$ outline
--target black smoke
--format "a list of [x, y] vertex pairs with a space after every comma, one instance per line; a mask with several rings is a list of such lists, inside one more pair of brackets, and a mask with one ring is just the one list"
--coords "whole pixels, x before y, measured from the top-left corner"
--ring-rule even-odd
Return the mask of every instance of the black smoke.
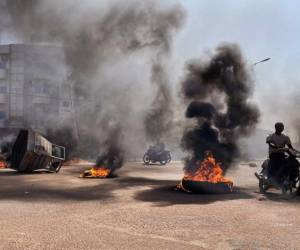
[[172, 106], [173, 102], [169, 85], [168, 84], [169, 82], [164, 67], [160, 63], [152, 65], [152, 72], [151, 83], [155, 86], [156, 90], [156, 94], [152, 103], [149, 111], [148, 111], [144, 120], [144, 124], [147, 138], [152, 142], [157, 143], [163, 140], [168, 131], [172, 128], [173, 114], [173, 110]]
[[[259, 120], [259, 110], [250, 100], [253, 89], [253, 82], [248, 71], [240, 49], [236, 44], [223, 44], [217, 47], [214, 54], [208, 62], [193, 61], [187, 65], [187, 74], [182, 83], [182, 91], [185, 101], [188, 105], [186, 112], [186, 118], [195, 119], [196, 125], [192, 128], [185, 131], [182, 140], [182, 148], [190, 153], [186, 160], [186, 171], [193, 171], [195, 166], [195, 162], [203, 159], [205, 151], [210, 150], [222, 165], [225, 171], [233, 161], [239, 157], [239, 152], [238, 141], [241, 137], [246, 136], [254, 129]], [[220, 105], [220, 100], [224, 104]]]
[[[86, 103], [74, 112], [76, 127], [73, 120], [64, 125], [49, 129], [49, 135], [54, 141], [63, 141], [62, 145], [68, 145], [72, 155], [85, 156], [93, 156], [96, 150], [100, 156], [114, 154], [120, 157], [121, 163], [131, 148], [140, 148], [139, 145], [125, 145], [133, 140], [129, 136], [135, 135], [136, 139], [145, 137], [155, 140], [165, 132], [171, 116], [171, 101], [166, 66], [171, 50], [173, 37], [182, 25], [186, 13], [180, 5], [165, 5], [157, 1], [93, 1], [87, 1], [67, 0], [63, 1], [31, 0], [0, 0], [5, 3], [6, 11], [10, 16], [10, 24], [23, 42], [40, 41], [59, 44], [63, 47], [65, 56], [66, 70], [70, 71], [69, 84], [72, 88], [74, 103], [79, 102]], [[142, 57], [146, 70], [133, 79], [132, 72], [124, 73], [124, 68], [131, 70], [130, 64], [135, 65]], [[150, 91], [153, 96], [150, 101], [141, 100], [138, 96], [147, 85], [145, 78], [150, 84]], [[113, 135], [117, 123], [123, 143]], [[140, 123], [143, 127], [143, 135], [140, 134]]]
[[109, 142], [107, 142], [103, 144], [107, 147], [103, 148], [101, 154], [97, 157], [96, 166], [99, 167], [103, 167], [110, 168], [112, 172], [122, 167], [124, 160], [124, 153], [120, 150], [120, 146], [122, 143], [122, 129], [118, 126], [111, 130], [111, 134], [108, 137]]

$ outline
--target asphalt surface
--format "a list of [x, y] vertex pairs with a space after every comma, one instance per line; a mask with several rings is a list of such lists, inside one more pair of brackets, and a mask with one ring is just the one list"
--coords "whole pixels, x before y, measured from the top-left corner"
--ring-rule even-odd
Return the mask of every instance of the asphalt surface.
[[257, 181], [253, 174], [259, 168], [251, 168], [247, 165], [240, 165], [228, 172], [228, 176], [233, 177], [235, 184], [234, 193], [226, 195], [197, 195], [174, 191], [174, 187], [182, 175], [182, 163], [173, 163], [164, 167], [158, 166], [145, 167], [140, 163], [128, 163], [117, 174], [114, 178], [104, 179], [88, 179], [78, 178], [80, 172], [89, 167], [80, 165], [64, 166], [59, 174], [50, 174], [42, 173], [27, 175], [21, 175], [6, 169], [0, 171], [0, 249], [162, 249], [300, 249], [300, 202], [299, 197], [288, 197], [280, 195], [277, 191], [264, 196], [258, 193]]

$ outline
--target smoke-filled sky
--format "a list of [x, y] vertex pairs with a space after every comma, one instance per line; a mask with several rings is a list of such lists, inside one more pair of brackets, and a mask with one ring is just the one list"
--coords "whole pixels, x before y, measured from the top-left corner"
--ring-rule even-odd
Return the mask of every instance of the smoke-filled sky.
[[[262, 0], [257, 1], [249, 0], [228, 0], [224, 1], [214, 0], [201, 1], [195, 0], [180, 0], [187, 10], [188, 16], [183, 30], [177, 38], [177, 48], [173, 50], [176, 55], [176, 62], [185, 62], [188, 58], [193, 58], [197, 55], [202, 55], [207, 49], [211, 50], [217, 46], [221, 41], [234, 42], [239, 44], [248, 63], [252, 63], [270, 56], [271, 60], [253, 67], [255, 82], [255, 90], [254, 99], [260, 104], [261, 116], [261, 122], [259, 127], [270, 130], [272, 130], [275, 121], [280, 120], [287, 123], [290, 119], [286, 116], [298, 109], [296, 107], [291, 108], [294, 104], [288, 106], [289, 101], [296, 99], [300, 94], [300, 78], [300, 73], [298, 67], [300, 60], [300, 35], [299, 30], [300, 18], [299, 14], [300, 2], [291, 0], [282, 1]], [[287, 132], [293, 132], [288, 123], [286, 127]], [[181, 64], [178, 69], [182, 68]]]
[[[171, 64], [173, 70], [170, 81], [177, 86], [184, 74], [184, 64], [189, 60], [203, 56], [223, 42], [232, 42], [239, 45], [246, 59], [250, 64], [270, 56], [271, 60], [253, 67], [255, 82], [255, 90], [253, 98], [259, 104], [262, 115], [259, 127], [266, 129], [272, 129], [275, 121], [282, 121], [287, 123], [286, 128], [288, 132], [293, 132], [290, 115], [296, 108], [297, 98], [300, 94], [297, 93], [300, 86], [300, 74], [297, 67], [300, 58], [299, 35], [298, 28], [300, 21], [299, 12], [300, 2], [289, 0], [283, 1], [263, 0], [228, 0], [224, 1], [216, 0], [167, 0], [158, 2], [163, 5], [180, 3], [186, 10], [186, 18], [180, 32], [173, 37], [174, 47], [172, 51], [173, 57]], [[124, 6], [124, 1], [108, 1], [90, 0], [81, 5], [87, 9], [92, 9], [100, 2], [105, 7], [104, 3], [121, 2]], [[12, 34], [1, 34], [0, 43], [10, 43], [17, 42]], [[72, 16], [77, 20], [76, 14]]]

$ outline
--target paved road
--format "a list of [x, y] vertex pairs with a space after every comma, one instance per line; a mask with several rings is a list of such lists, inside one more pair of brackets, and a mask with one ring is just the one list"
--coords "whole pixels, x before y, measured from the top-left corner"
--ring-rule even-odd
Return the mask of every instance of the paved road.
[[173, 191], [174, 187], [182, 175], [182, 163], [174, 163], [166, 167], [154, 166], [147, 168], [138, 163], [130, 163], [120, 170], [117, 177], [109, 179], [83, 179], [77, 178], [80, 172], [88, 166], [75, 165], [63, 167], [59, 174], [45, 174], [19, 175], [12, 171], [0, 169], [0, 249], [144, 249], [300, 249], [300, 198], [287, 199], [276, 193], [265, 197], [257, 193], [256, 180], [252, 173], [257, 169], [242, 165], [227, 173], [235, 179], [235, 193], [228, 195], [194, 195]]

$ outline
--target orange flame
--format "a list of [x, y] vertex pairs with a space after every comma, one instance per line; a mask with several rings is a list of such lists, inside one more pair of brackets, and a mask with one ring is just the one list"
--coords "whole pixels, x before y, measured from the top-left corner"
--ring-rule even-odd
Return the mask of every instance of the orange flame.
[[0, 163], [0, 169], [3, 168], [7, 168], [8, 166], [6, 162], [1, 160]]
[[88, 171], [90, 171], [90, 175], [91, 177], [104, 178], [108, 177], [111, 171], [109, 168], [103, 167], [95, 167], [97, 166], [93, 167], [93, 168]]
[[204, 181], [213, 183], [217, 183], [221, 182], [225, 183], [229, 183], [233, 184], [233, 181], [228, 178], [223, 177], [223, 171], [221, 167], [220, 168], [220, 163], [217, 162], [213, 155], [210, 151], [205, 152], [205, 157], [203, 161], [196, 163], [200, 165], [199, 166], [196, 172], [192, 173], [186, 173], [184, 177], [185, 180], [200, 181]]

